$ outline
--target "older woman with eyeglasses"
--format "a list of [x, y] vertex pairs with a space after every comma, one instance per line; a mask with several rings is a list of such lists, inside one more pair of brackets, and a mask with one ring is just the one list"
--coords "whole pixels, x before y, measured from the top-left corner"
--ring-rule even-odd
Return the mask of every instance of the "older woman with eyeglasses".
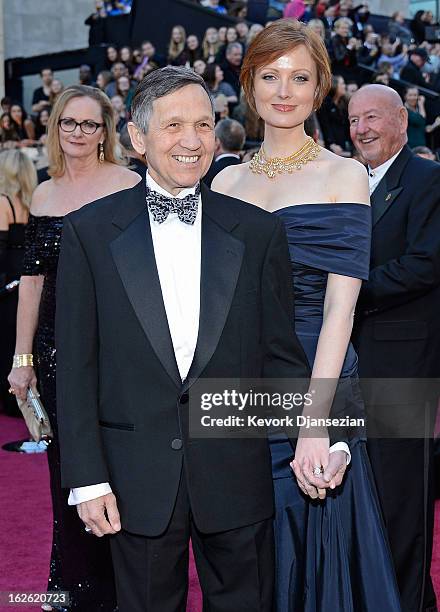
[[[139, 175], [125, 168], [115, 153], [116, 137], [113, 108], [107, 96], [99, 90], [88, 86], [75, 86], [67, 89], [59, 96], [49, 119], [47, 143], [50, 180], [40, 184], [33, 194], [27, 230], [23, 274], [21, 278], [17, 319], [17, 336], [13, 366], [8, 379], [11, 387], [10, 392], [24, 400], [28, 386], [39, 390], [43, 404], [49, 414], [54, 434], [47, 451], [49, 464], [54, 524], [48, 591], [70, 591], [70, 606], [79, 610], [112, 612], [116, 608], [111, 560], [107, 541], [93, 538], [85, 533], [75, 507], [68, 505], [68, 491], [61, 487], [60, 464], [57, 432], [55, 371], [56, 365], [55, 328], [55, 300], [57, 267], [64, 216], [90, 202], [133, 186], [140, 180]], [[63, 606], [42, 606], [46, 610], [65, 610]], [[38, 382], [34, 368], [38, 364]], [[81, 334], [81, 329], [74, 329], [73, 333]], [[76, 288], [71, 287], [73, 300]]]

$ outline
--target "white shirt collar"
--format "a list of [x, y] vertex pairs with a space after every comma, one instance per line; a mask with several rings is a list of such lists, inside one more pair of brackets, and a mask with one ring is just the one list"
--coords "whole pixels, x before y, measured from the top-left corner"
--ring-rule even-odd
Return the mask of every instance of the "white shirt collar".
[[382, 164], [378, 166], [374, 169], [372, 169], [368, 165], [368, 170], [369, 176], [375, 177], [379, 177], [380, 176], [382, 178], [398, 156], [401, 152], [403, 148], [403, 146], [395, 155]]
[[196, 190], [196, 185], [192, 187], [188, 188], [184, 188], [179, 194], [175, 196], [168, 192], [157, 183], [151, 176], [147, 170], [146, 175], [146, 184], [149, 189], [167, 197], [180, 199], [185, 197], [188, 195], [194, 195]]
[[240, 159], [240, 157], [238, 154], [232, 153], [224, 153], [219, 155], [215, 158], [215, 160], [216, 162], [225, 157], [232, 157], [238, 159]]

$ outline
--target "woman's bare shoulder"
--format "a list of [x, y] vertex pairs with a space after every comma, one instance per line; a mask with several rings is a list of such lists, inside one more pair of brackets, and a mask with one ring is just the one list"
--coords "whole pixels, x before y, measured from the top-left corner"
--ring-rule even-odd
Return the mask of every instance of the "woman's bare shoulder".
[[137, 173], [123, 166], [119, 166], [115, 165], [112, 169], [111, 167], [110, 175], [112, 184], [115, 188], [123, 189], [127, 189], [133, 187], [142, 180], [141, 176]]
[[234, 197], [238, 190], [237, 188], [243, 177], [248, 171], [249, 163], [243, 163], [229, 166], [223, 169], [220, 173], [216, 175], [212, 182], [211, 187], [212, 190], [220, 193]]
[[32, 198], [30, 209], [31, 213], [36, 216], [44, 214], [47, 212], [47, 205], [54, 183], [53, 179], [48, 179], [50, 180], [44, 181], [37, 186], [33, 193]]
[[325, 175], [327, 179], [330, 190], [333, 195], [333, 200], [341, 203], [345, 202], [354, 203], [370, 204], [369, 192], [368, 175], [366, 168], [357, 160], [350, 158], [345, 158], [337, 155], [329, 150], [325, 150], [323, 157], [325, 164]]

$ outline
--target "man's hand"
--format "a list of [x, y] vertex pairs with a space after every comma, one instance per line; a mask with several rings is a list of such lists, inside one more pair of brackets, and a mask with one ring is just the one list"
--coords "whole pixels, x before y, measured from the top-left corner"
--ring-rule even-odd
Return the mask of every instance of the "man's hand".
[[85, 525], [90, 528], [92, 533], [97, 536], [101, 537], [107, 534], [115, 534], [121, 530], [120, 515], [117, 507], [116, 498], [112, 492], [105, 495], [89, 501], [78, 504], [77, 509], [79, 516]]
[[347, 466], [347, 453], [343, 451], [335, 451], [329, 454], [329, 459], [327, 467], [324, 471], [323, 478], [324, 482], [328, 483], [329, 488], [333, 489], [340, 485], [341, 485]]

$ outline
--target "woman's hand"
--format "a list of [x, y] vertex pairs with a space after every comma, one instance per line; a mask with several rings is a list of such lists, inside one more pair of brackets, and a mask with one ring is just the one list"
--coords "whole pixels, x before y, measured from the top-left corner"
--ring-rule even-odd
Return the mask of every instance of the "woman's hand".
[[[322, 435], [324, 437], [314, 438], [299, 436], [296, 448], [295, 457], [291, 465], [297, 479], [299, 485], [302, 491], [313, 499], [319, 498], [324, 499], [326, 495], [325, 489], [329, 487], [330, 483], [324, 481], [323, 474], [328, 465], [329, 459], [329, 439], [327, 435]], [[313, 473], [318, 467], [322, 471], [318, 474]]]
[[33, 366], [21, 366], [23, 367], [13, 368], [12, 369], [8, 377], [8, 381], [11, 387], [14, 391], [14, 395], [19, 399], [23, 401], [26, 400], [27, 390], [29, 386], [37, 393], [38, 393], [36, 388], [37, 380]]

